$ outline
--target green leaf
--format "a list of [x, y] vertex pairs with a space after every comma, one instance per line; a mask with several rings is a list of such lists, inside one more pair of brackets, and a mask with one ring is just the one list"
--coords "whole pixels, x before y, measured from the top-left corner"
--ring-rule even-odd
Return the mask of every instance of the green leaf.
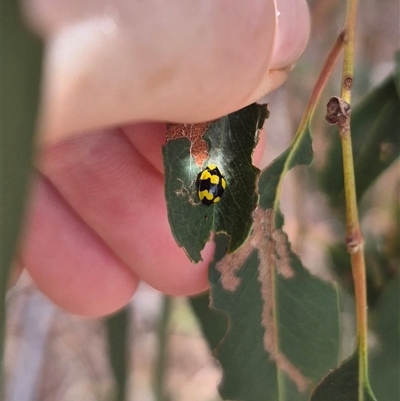
[[[329, 284], [321, 281], [305, 270], [297, 256], [291, 250], [284, 232], [264, 233], [260, 237], [256, 250], [247, 244], [231, 255], [224, 256], [227, 238], [222, 235], [217, 236], [216, 259], [211, 267], [210, 278], [212, 289], [212, 306], [228, 314], [229, 320], [229, 330], [214, 353], [224, 370], [224, 376], [220, 391], [224, 399], [237, 399], [245, 401], [294, 400], [307, 400], [312, 385], [316, 384], [326, 372], [336, 366], [339, 349], [339, 334], [337, 296], [335, 289]], [[254, 231], [265, 228], [273, 221], [271, 215], [268, 221], [256, 221]], [[250, 242], [256, 242], [257, 233]]]
[[398, 274], [397, 277], [387, 284], [377, 304], [370, 321], [375, 334], [377, 344], [371, 349], [370, 356], [370, 383], [378, 400], [400, 400], [400, 386], [399, 382], [400, 372], [400, 310], [399, 305], [400, 283], [400, 277]]
[[19, 7], [21, 3], [11, 0], [7, 0], [1, 3], [1, 29], [2, 33], [1, 48], [1, 124], [0, 129], [2, 137], [1, 143], [1, 237], [0, 296], [0, 341], [0, 366], [2, 366], [3, 334], [5, 312], [4, 308], [6, 288], [11, 261], [14, 255], [15, 247], [20, 225], [20, 221], [24, 205], [28, 175], [30, 170], [32, 140], [35, 127], [35, 122], [39, 93], [39, 81], [41, 65], [41, 46], [37, 39], [28, 33], [22, 22]]
[[226, 315], [214, 309], [210, 308], [210, 295], [208, 292], [198, 296], [189, 298], [190, 304], [200, 324], [203, 333], [209, 345], [210, 349], [214, 349], [218, 345], [228, 329], [228, 323]]
[[[259, 180], [259, 186], [260, 200], [259, 205], [264, 209], [275, 209], [279, 205], [278, 201], [279, 195], [279, 185], [288, 171], [292, 168], [298, 165], [311, 165], [313, 158], [313, 153], [311, 136], [308, 126], [306, 130], [302, 135], [295, 139], [292, 145], [271, 163], [261, 174]], [[282, 227], [283, 220], [275, 226], [278, 228]], [[278, 218], [279, 214], [280, 213], [276, 213]]]
[[228, 332], [214, 352], [225, 372], [220, 390], [224, 399], [239, 399], [245, 401], [293, 400], [300, 401], [308, 399], [311, 389], [328, 371], [337, 365], [339, 349], [339, 320], [337, 291], [333, 286], [312, 275], [305, 269], [297, 255], [292, 250], [287, 236], [282, 230], [283, 218], [278, 209], [275, 213], [280, 185], [287, 171], [298, 164], [310, 164], [312, 159], [311, 134], [307, 131], [297, 137], [290, 148], [274, 161], [261, 175], [259, 181], [260, 202], [254, 213], [254, 224], [250, 238], [240, 249], [231, 254], [225, 255], [228, 239], [222, 234], [217, 236], [215, 258], [210, 268], [212, 306], [226, 314], [229, 319]]
[[200, 252], [210, 237], [210, 232], [225, 233], [229, 236], [228, 252], [232, 252], [243, 244], [249, 234], [252, 224], [251, 215], [256, 205], [258, 198], [255, 188], [259, 170], [252, 165], [252, 153], [258, 139], [258, 132], [262, 127], [268, 115], [265, 105], [253, 104], [247, 107], [209, 124], [203, 136], [208, 145], [208, 156], [207, 164], [213, 163], [217, 165], [227, 181], [227, 187], [220, 202], [209, 207], [201, 203], [197, 196], [196, 177], [203, 167], [197, 166], [191, 153], [191, 143], [187, 137], [168, 141], [163, 150], [165, 174], [165, 190], [169, 220], [172, 232], [179, 246], [183, 247], [188, 256], [192, 261], [197, 262], [201, 260]]
[[128, 376], [128, 346], [127, 342], [129, 326], [129, 312], [128, 308], [125, 308], [120, 311], [112, 315], [106, 319], [106, 322], [108, 330], [108, 338], [110, 362], [116, 381], [116, 393], [115, 400], [121, 401], [126, 399], [126, 384]]
[[376, 400], [369, 388], [368, 384], [361, 389], [361, 394], [359, 394], [359, 357], [358, 353], [356, 353], [345, 361], [336, 369], [328, 374], [315, 389], [311, 397], [310, 401], [376, 401]]
[[400, 105], [400, 98], [391, 97], [382, 108], [376, 118], [369, 130], [368, 135], [363, 143], [359, 148], [355, 161], [355, 172], [357, 179], [356, 189], [358, 194], [358, 200], [380, 174], [384, 171], [397, 159], [400, 154], [400, 143], [399, 139], [400, 125], [399, 113]]
[[[400, 108], [400, 98], [396, 88], [394, 76], [391, 76], [375, 89], [360, 103], [352, 111], [351, 123], [357, 196], [359, 200], [365, 192], [378, 176], [390, 166], [400, 156], [400, 143], [397, 136], [400, 131], [400, 120], [397, 113]], [[321, 171], [319, 179], [321, 187], [331, 198], [332, 204], [336, 206], [344, 204], [343, 183], [343, 173], [341, 147], [339, 135], [336, 129], [332, 127], [330, 150], [325, 168]]]

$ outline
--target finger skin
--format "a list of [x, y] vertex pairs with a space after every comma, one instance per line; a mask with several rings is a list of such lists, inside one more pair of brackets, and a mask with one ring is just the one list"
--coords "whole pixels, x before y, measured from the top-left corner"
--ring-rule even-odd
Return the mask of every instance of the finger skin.
[[[180, 295], [187, 295], [201, 292], [207, 288], [207, 262], [195, 265], [190, 262], [182, 249], [177, 246], [172, 236], [168, 221], [165, 201], [163, 176], [137, 150], [120, 129], [108, 131], [98, 132], [71, 139], [48, 149], [43, 156], [40, 167], [43, 173], [54, 185], [68, 204], [120, 259], [142, 279], [155, 288], [167, 294]], [[151, 135], [148, 140], [155, 146], [159, 139], [158, 135]], [[161, 146], [158, 146], [159, 157], [161, 161]], [[210, 246], [205, 252], [209, 254], [211, 250]]]
[[230, 1], [214, 0], [131, 1], [105, 2], [92, 17], [71, 16], [71, 21], [59, 21], [60, 17], [56, 14], [56, 21], [62, 25], [62, 29], [53, 28], [45, 34], [46, 48], [43, 101], [40, 130], [46, 138], [57, 139], [64, 135], [106, 126], [142, 121], [198, 122], [214, 119], [238, 109], [252, 102], [250, 98], [269, 66], [273, 49], [275, 30], [275, 4], [273, 0]]
[[274, 47], [270, 69], [273, 70], [280, 70], [292, 66], [294, 62], [298, 59], [304, 50], [308, 41], [310, 30], [310, 18], [306, 0], [276, 0], [277, 10], [277, 26]]
[[136, 289], [139, 280], [135, 274], [115, 256], [103, 242], [80, 218], [67, 204], [48, 181], [38, 176], [32, 186], [30, 206], [27, 211], [27, 218], [23, 234], [22, 245], [19, 255], [19, 264], [28, 268], [30, 274], [40, 290], [62, 308], [72, 313], [87, 316], [100, 316], [111, 313], [125, 305], [129, 301]]
[[132, 122], [144, 121], [199, 122], [214, 119], [246, 106], [280, 85], [285, 80], [290, 69], [305, 47], [309, 32], [309, 17], [305, 0], [237, 0], [173, 1], [165, 2], [158, 0], [145, 1], [117, 0], [93, 3], [89, 0], [70, 2], [46, 0], [28, 0], [24, 2], [27, 18], [43, 36], [46, 43], [43, 80], [43, 92], [40, 117], [39, 141], [56, 141], [70, 135], [107, 126], [123, 125]]

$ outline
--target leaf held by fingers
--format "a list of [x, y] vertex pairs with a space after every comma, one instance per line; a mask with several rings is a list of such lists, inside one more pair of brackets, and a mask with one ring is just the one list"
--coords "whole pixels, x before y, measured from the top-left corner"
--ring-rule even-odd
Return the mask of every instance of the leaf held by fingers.
[[[167, 132], [167, 142], [163, 149], [165, 176], [165, 191], [169, 220], [172, 232], [178, 245], [182, 247], [193, 262], [201, 261], [201, 251], [210, 237], [211, 232], [224, 233], [229, 237], [228, 252], [238, 249], [248, 237], [252, 226], [252, 213], [258, 201], [256, 186], [259, 170], [252, 165], [252, 154], [257, 143], [259, 132], [269, 114], [266, 105], [253, 104], [210, 123], [177, 125], [170, 126]], [[198, 174], [211, 163], [216, 165], [226, 181], [227, 185], [219, 202], [207, 207], [199, 199], [196, 181]]]

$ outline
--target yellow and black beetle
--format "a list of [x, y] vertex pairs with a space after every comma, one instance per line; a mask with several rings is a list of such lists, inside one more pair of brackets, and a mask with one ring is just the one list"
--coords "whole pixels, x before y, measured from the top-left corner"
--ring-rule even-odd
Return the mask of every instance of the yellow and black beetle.
[[215, 203], [219, 202], [226, 188], [226, 181], [224, 177], [218, 168], [215, 164], [209, 164], [206, 168], [199, 173], [197, 177], [197, 181], [198, 195], [201, 202], [206, 205], [209, 206]]

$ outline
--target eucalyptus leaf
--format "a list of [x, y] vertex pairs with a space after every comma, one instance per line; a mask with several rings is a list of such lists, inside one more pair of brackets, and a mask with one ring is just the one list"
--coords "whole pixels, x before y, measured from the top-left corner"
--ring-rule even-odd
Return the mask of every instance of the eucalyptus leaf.
[[127, 397], [128, 361], [129, 363], [128, 352], [128, 342], [129, 320], [129, 311], [127, 307], [106, 318], [106, 322], [108, 334], [108, 339], [110, 363], [116, 382], [116, 388], [115, 401], [124, 401]]
[[[267, 401], [277, 399], [284, 401], [308, 399], [311, 387], [317, 383], [326, 372], [336, 366], [339, 349], [339, 332], [337, 294], [332, 286], [311, 275], [301, 264], [300, 260], [290, 249], [290, 244], [283, 232], [268, 233], [262, 228], [269, 226], [273, 219], [271, 214], [265, 221], [262, 217], [255, 223], [254, 232], [261, 229], [262, 233], [252, 234], [251, 240], [233, 254], [224, 256], [227, 239], [222, 235], [217, 236], [216, 258], [211, 267], [210, 276], [212, 299], [212, 306], [226, 314], [229, 319], [228, 331], [215, 351], [215, 355], [225, 371], [220, 391], [224, 399], [250, 401]], [[254, 249], [251, 244], [258, 243]]]
[[[258, 139], [258, 133], [268, 115], [265, 105], [253, 104], [249, 106], [209, 124], [205, 130], [203, 137], [208, 146], [208, 157], [204, 166], [198, 166], [192, 153], [192, 143], [188, 137], [170, 140], [163, 148], [163, 152], [165, 175], [165, 193], [167, 202], [168, 216], [172, 232], [179, 246], [183, 247], [188, 256], [192, 261], [197, 262], [201, 260], [201, 251], [206, 243], [210, 238], [211, 232], [225, 232], [230, 238], [227, 251], [231, 252], [240, 247], [248, 237], [252, 224], [251, 214], [255, 208], [258, 198], [256, 187], [259, 170], [252, 165], [252, 154]], [[227, 181], [227, 187], [219, 203], [208, 206], [201, 203], [197, 194], [196, 179], [200, 171], [208, 164], [216, 164]], [[194, 130], [193, 125], [187, 129]]]
[[335, 287], [310, 274], [293, 251], [287, 236], [283, 229], [283, 218], [278, 207], [279, 186], [288, 170], [297, 165], [308, 164], [312, 161], [311, 135], [308, 130], [294, 140], [292, 146], [268, 166], [260, 175], [258, 191], [260, 195], [259, 205], [253, 213], [254, 224], [250, 237], [242, 247], [231, 254], [225, 254], [228, 238], [222, 234], [217, 236], [215, 258], [210, 269], [210, 275], [212, 306], [226, 314], [229, 319], [228, 330], [222, 341], [215, 350], [215, 355], [225, 370], [220, 390], [224, 399], [245, 401], [294, 400], [298, 401], [307, 400], [311, 390], [326, 373], [337, 365], [339, 350], [339, 324], [338, 297]]
[[210, 308], [210, 295], [208, 291], [206, 293], [193, 297], [189, 299], [192, 308], [199, 321], [203, 333], [211, 349], [213, 349], [219, 344], [226, 332], [228, 327], [228, 323], [227, 316], [223, 313], [214, 309]]
[[365, 384], [360, 390], [359, 387], [359, 365], [358, 361], [359, 357], [358, 353], [356, 353], [345, 361], [336, 369], [329, 373], [314, 390], [312, 395], [310, 401], [376, 401], [376, 399], [372, 393], [367, 382]]
[[19, 8], [20, 3], [12, 0], [2, 1], [1, 10], [1, 28], [2, 32], [1, 49], [1, 129], [1, 234], [0, 299], [0, 316], [1, 320], [0, 335], [1, 339], [0, 366], [2, 366], [3, 336], [5, 312], [5, 296], [11, 262], [14, 255], [27, 189], [27, 181], [30, 170], [32, 147], [32, 140], [35, 129], [35, 123], [39, 94], [42, 48], [38, 40], [31, 34], [27, 30], [23, 24]]
[[370, 320], [372, 328], [376, 337], [375, 346], [371, 348], [370, 357], [370, 379], [373, 390], [379, 400], [396, 400], [400, 399], [400, 385], [399, 381], [400, 373], [400, 310], [399, 305], [400, 283], [400, 276], [398, 275], [386, 285], [384, 290], [374, 310]]

